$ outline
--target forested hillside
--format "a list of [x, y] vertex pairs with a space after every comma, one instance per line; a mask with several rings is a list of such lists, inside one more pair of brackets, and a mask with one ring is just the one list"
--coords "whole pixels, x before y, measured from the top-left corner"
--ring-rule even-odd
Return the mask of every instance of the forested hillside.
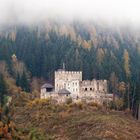
[[[97, 25], [93, 23], [83, 23], [79, 22], [65, 23], [54, 22], [50, 21], [45, 24], [31, 27], [27, 26], [17, 26], [5, 28], [1, 33], [0, 42], [0, 60], [6, 60], [8, 64], [10, 64], [12, 55], [15, 54], [19, 60], [23, 61], [31, 73], [32, 76], [43, 77], [48, 79], [52, 79], [51, 74], [57, 69], [62, 67], [62, 63], [64, 62], [67, 70], [82, 70], [84, 73], [84, 79], [91, 79], [95, 78], [100, 79], [109, 79], [111, 73], [115, 72], [119, 80], [126, 80], [126, 71], [130, 71], [131, 77], [136, 77], [139, 72], [139, 63], [140, 45], [139, 47], [140, 39], [140, 32], [130, 27], [122, 27], [114, 28], [107, 25]], [[125, 62], [129, 64], [125, 65]]]
[[114, 93], [122, 97], [125, 101], [124, 106], [125, 108], [129, 107], [134, 110], [134, 115], [137, 110], [140, 93], [139, 94], [140, 74], [140, 30], [127, 25], [121, 26], [110, 26], [106, 24], [102, 23], [87, 22], [79, 21], [68, 22], [62, 21], [49, 20], [44, 23], [37, 25], [28, 26], [22, 25], [12, 26], [8, 26], [1, 28], [0, 33], [0, 59], [1, 63], [6, 63], [8, 70], [9, 74], [16, 80], [16, 85], [21, 87], [25, 91], [31, 91], [30, 82], [35, 78], [41, 79], [42, 78], [48, 81], [52, 82], [54, 77], [53, 78], [54, 71], [62, 67], [62, 63], [65, 63], [67, 70], [83, 70], [83, 79], [105, 79], [109, 80], [110, 85], [109, 92]]

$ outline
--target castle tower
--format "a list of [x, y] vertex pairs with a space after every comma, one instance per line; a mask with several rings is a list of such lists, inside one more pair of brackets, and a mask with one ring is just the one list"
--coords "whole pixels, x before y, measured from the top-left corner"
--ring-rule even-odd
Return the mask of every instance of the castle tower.
[[63, 69], [61, 69], [57, 71], [55, 71], [55, 91], [57, 92], [62, 89], [64, 88], [71, 92], [72, 97], [73, 96], [77, 96], [79, 95], [80, 87], [80, 83], [82, 80], [82, 72], [80, 71], [65, 71], [65, 67], [64, 65]]

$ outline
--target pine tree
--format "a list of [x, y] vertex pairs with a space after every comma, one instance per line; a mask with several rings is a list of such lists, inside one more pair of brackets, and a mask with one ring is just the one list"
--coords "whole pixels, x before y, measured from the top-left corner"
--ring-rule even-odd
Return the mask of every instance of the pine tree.
[[3, 106], [4, 104], [4, 97], [7, 92], [6, 88], [6, 84], [4, 80], [4, 78], [2, 74], [0, 74], [0, 106]]
[[20, 74], [18, 72], [16, 79], [16, 85], [19, 86], [20, 86]]
[[140, 101], [139, 103], [138, 114], [138, 120], [140, 123]]
[[28, 80], [26, 75], [24, 71], [23, 73], [20, 80], [20, 85], [23, 90], [27, 92], [31, 91], [30, 90], [30, 88]]
[[30, 86], [25, 72], [23, 72], [23, 73], [20, 77], [20, 74], [17, 74], [16, 83], [17, 86], [21, 87], [23, 91], [30, 92]]

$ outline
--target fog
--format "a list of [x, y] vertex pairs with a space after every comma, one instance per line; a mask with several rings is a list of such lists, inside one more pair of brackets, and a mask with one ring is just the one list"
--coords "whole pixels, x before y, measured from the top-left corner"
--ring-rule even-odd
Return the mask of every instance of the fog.
[[131, 23], [137, 25], [140, 23], [140, 1], [138, 0], [0, 0], [0, 24], [5, 24], [26, 23], [33, 23], [42, 21], [47, 19], [48, 18], [61, 18], [69, 20], [79, 18], [83, 20], [93, 19], [94, 20], [103, 20], [107, 22], [112, 24], [121, 23]]

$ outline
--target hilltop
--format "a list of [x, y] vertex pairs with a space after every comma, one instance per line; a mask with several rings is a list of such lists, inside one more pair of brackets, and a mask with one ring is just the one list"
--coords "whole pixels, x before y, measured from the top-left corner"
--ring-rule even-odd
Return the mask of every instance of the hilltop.
[[72, 103], [63, 105], [56, 105], [50, 100], [39, 100], [41, 99], [31, 100], [27, 99], [25, 95], [23, 94], [14, 99], [13, 103], [11, 105], [11, 114], [13, 122], [14, 122], [19, 130], [20, 138], [25, 139], [29, 138], [31, 139], [35, 138], [39, 140], [67, 140], [105, 140], [140, 140], [140, 125], [129, 113], [121, 111], [107, 111], [101, 106], [94, 103], [88, 104], [82, 103], [80, 102], [76, 104]]

